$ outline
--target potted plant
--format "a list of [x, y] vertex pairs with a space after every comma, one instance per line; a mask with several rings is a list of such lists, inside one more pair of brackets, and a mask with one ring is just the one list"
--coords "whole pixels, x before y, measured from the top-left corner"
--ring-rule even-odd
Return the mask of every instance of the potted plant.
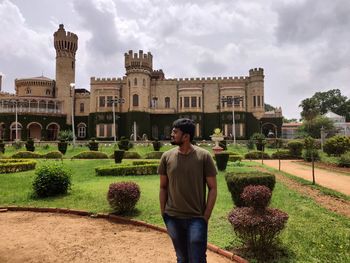
[[29, 151], [33, 152], [35, 151], [34, 140], [32, 138], [28, 138], [27, 142], [25, 144], [26, 150]]
[[158, 139], [154, 139], [156, 140], [152, 142], [152, 143], [154, 150], [155, 151], [159, 151], [162, 146], [162, 144], [159, 140], [158, 142]]
[[91, 138], [91, 139], [88, 144], [88, 148], [92, 151], [98, 151], [98, 149], [99, 143], [95, 141], [95, 138]]

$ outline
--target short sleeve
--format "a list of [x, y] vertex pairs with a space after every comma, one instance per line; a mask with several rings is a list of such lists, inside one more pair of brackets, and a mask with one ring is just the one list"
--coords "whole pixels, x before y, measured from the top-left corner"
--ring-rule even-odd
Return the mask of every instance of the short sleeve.
[[166, 154], [163, 154], [161, 158], [160, 163], [158, 167], [158, 174], [163, 175], [167, 175], [167, 161]]
[[204, 171], [205, 177], [216, 176], [217, 174], [217, 172], [215, 164], [213, 159], [209, 152], [208, 152], [205, 157], [204, 160], [205, 160], [204, 165]]

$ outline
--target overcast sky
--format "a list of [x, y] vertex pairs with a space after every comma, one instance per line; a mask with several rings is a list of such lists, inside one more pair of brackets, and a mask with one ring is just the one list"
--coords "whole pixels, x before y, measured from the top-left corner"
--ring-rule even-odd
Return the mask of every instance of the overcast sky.
[[163, 69], [166, 78], [192, 77], [245, 76], [251, 68], [262, 67], [265, 72], [265, 102], [275, 106], [281, 106], [285, 117], [290, 118], [300, 118], [298, 105], [304, 98], [312, 96], [315, 92], [338, 88], [346, 96], [350, 98], [350, 0], [344, 0], [202, 0], [44, 0], [0, 0], [0, 72], [3, 76], [2, 90], [14, 92], [14, 78], [45, 76], [55, 79], [55, 51], [53, 45], [53, 34], [58, 28], [59, 24], [63, 23], [66, 30], [76, 33], [79, 38], [76, 68], [76, 87], [90, 89], [89, 85], [90, 77], [122, 77], [125, 73], [124, 64], [124, 53], [131, 49], [137, 52], [140, 48], [153, 54], [154, 69]]

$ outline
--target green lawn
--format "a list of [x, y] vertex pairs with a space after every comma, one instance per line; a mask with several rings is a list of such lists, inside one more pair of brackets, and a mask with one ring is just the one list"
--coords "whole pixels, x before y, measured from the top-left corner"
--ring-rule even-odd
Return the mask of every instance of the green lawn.
[[[34, 171], [30, 171], [11, 174], [0, 174], [0, 205], [12, 205], [46, 207], [58, 207], [79, 209], [94, 212], [100, 212], [107, 213], [111, 211], [106, 200], [106, 196], [109, 184], [113, 182], [130, 180], [139, 184], [141, 188], [141, 198], [137, 206], [137, 211], [130, 217], [157, 225], [164, 226], [159, 211], [158, 194], [159, 184], [157, 175], [148, 176], [112, 177], [97, 177], [94, 172], [94, 167], [101, 165], [112, 164], [113, 160], [64, 160], [63, 163], [73, 171], [72, 188], [68, 195], [54, 198], [42, 199], [31, 199], [31, 186], [34, 176]], [[288, 256], [281, 258], [277, 262], [348, 262], [350, 255], [350, 223], [349, 219], [329, 211], [321, 207], [311, 199], [303, 196], [281, 184], [277, 182], [273, 195], [271, 206], [281, 209], [289, 214], [288, 226], [280, 236]], [[209, 241], [223, 248], [228, 249], [239, 245], [239, 241], [235, 236], [227, 219], [227, 215], [233, 206], [224, 178], [224, 173], [220, 172], [218, 176], [218, 197], [209, 226]], [[247, 166], [256, 165], [247, 161], [245, 167], [228, 166], [228, 171], [235, 169], [255, 169]], [[42, 164], [44, 160], [38, 160], [38, 167]]]

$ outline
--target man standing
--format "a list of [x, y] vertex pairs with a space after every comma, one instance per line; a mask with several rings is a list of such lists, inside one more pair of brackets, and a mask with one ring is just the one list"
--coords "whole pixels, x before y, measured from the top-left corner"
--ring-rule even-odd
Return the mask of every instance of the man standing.
[[[209, 152], [206, 150], [191, 144], [194, 136], [195, 129], [195, 125], [193, 121], [189, 119], [178, 119], [173, 123], [173, 127], [171, 135], [171, 144], [180, 146], [163, 153], [158, 170], [160, 177], [160, 207], [162, 216], [167, 228], [168, 233], [172, 240], [178, 263], [206, 263], [207, 238], [208, 222], [212, 212], [216, 199], [217, 194], [216, 177], [217, 172], [212, 158]], [[206, 199], [206, 187], [208, 187], [208, 194]]]

